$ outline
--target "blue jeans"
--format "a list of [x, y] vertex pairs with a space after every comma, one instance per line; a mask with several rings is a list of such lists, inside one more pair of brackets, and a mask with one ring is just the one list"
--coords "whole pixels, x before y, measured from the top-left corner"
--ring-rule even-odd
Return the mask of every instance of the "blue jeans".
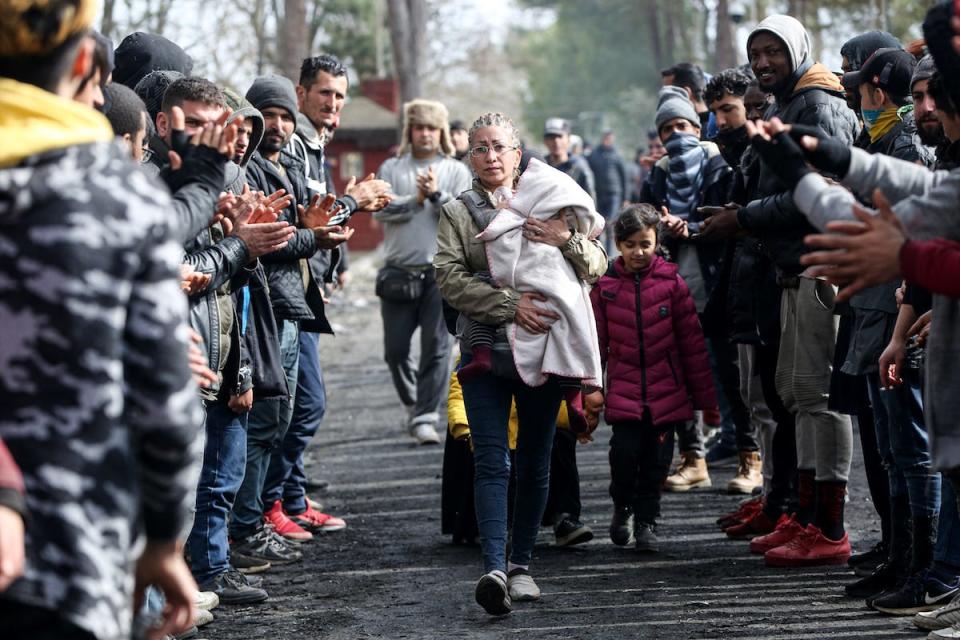
[[234, 413], [223, 401], [207, 404], [206, 431], [206, 442], [196, 501], [196, 516], [187, 543], [193, 574], [198, 584], [203, 585], [230, 568], [227, 521], [244, 476], [247, 448], [246, 441], [247, 415]]
[[261, 498], [272, 453], [280, 446], [290, 422], [296, 390], [299, 355], [299, 327], [296, 321], [278, 320], [278, 331], [280, 335], [280, 354], [290, 393], [289, 398], [255, 400], [251, 411], [248, 415], [247, 455], [244, 479], [237, 494], [230, 525], [230, 537], [239, 540], [252, 534], [261, 529], [264, 509]]
[[890, 390], [881, 390], [877, 372], [867, 375], [868, 394], [873, 408], [878, 448], [889, 477], [891, 497], [908, 495], [912, 515], [933, 517], [939, 512], [941, 487], [940, 474], [932, 472], [929, 439], [923, 419], [922, 397], [920, 387], [905, 380], [903, 384]]
[[934, 550], [934, 562], [946, 564], [954, 571], [960, 570], [960, 511], [958, 511], [957, 498], [951, 482], [942, 482], [941, 491], [941, 503], [936, 544]]
[[319, 334], [302, 330], [299, 337], [299, 361], [296, 396], [291, 420], [280, 447], [271, 457], [262, 498], [264, 504], [268, 506], [281, 499], [286, 511], [296, 514], [306, 511], [307, 505], [302, 456], [318, 429], [326, 411], [326, 398], [318, 350]]
[[[550, 461], [557, 416], [562, 396], [560, 388], [553, 379], [540, 387], [532, 388], [520, 382], [487, 374], [463, 385], [463, 396], [474, 448], [475, 478], [475, 504], [484, 571], [506, 570], [508, 487], [510, 475], [510, 454], [508, 446], [508, 425], [512, 402], [516, 402], [519, 424], [516, 455], [517, 488], [514, 508], [511, 562], [518, 565], [529, 565], [546, 503], [549, 485]], [[462, 365], [470, 361], [469, 355], [464, 355]]]

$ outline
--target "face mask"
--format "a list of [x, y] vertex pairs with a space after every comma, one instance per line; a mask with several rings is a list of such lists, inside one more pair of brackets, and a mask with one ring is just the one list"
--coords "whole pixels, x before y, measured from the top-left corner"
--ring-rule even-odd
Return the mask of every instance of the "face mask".
[[740, 156], [749, 140], [746, 125], [732, 130], [724, 130], [718, 131], [716, 140], [720, 147], [721, 154], [730, 166], [737, 166], [740, 160]]
[[700, 140], [699, 136], [691, 133], [687, 133], [678, 131], [674, 131], [667, 139], [664, 143], [667, 154], [672, 157], [676, 155], [681, 154], [695, 147], [699, 146]]
[[884, 111], [883, 109], [869, 109], [861, 108], [861, 113], [864, 125], [868, 132], [870, 131]]

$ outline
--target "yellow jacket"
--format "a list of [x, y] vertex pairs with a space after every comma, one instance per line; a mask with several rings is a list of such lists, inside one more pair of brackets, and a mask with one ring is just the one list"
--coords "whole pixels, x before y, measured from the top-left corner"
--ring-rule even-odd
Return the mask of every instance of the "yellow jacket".
[[[463, 439], [470, 435], [470, 431], [463, 399], [462, 389], [456, 375], [455, 369], [450, 378], [448, 398], [448, 428], [451, 435], [456, 439]], [[510, 450], [515, 450], [516, 446], [518, 427], [518, 421], [515, 403], [511, 407], [511, 411], [508, 426], [508, 442]], [[558, 428], [569, 429], [569, 424], [565, 401], [561, 406], [556, 420]]]

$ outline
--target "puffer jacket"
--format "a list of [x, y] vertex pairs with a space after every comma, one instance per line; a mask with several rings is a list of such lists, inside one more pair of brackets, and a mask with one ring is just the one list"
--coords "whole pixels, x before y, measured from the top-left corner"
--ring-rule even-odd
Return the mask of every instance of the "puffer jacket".
[[[765, 253], [772, 259], [781, 275], [789, 277], [796, 276], [804, 271], [798, 259], [809, 250], [804, 243], [804, 236], [816, 232], [794, 203], [791, 192], [761, 159], [755, 190], [749, 194], [752, 200], [738, 211], [738, 224], [762, 241]], [[856, 139], [859, 125], [853, 113], [846, 104], [842, 87], [834, 74], [820, 64], [812, 64], [808, 61], [794, 72], [792, 81], [776, 95], [776, 101], [765, 114], [765, 121], [776, 117], [788, 124], [803, 124], [818, 127], [829, 136], [849, 145]]]
[[716, 409], [717, 400], [704, 338], [692, 298], [675, 265], [657, 255], [646, 269], [636, 274], [627, 271], [621, 258], [617, 258], [606, 275], [602, 277], [591, 293], [597, 324], [601, 357], [606, 370], [606, 422], [611, 423], [641, 421], [647, 411], [654, 425], [694, 419], [694, 409]]

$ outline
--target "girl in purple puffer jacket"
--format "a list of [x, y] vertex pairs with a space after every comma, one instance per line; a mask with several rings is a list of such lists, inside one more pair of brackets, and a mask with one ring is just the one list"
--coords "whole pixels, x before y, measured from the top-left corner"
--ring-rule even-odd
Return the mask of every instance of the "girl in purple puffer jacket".
[[610, 442], [611, 492], [615, 508], [609, 534], [615, 545], [628, 545], [633, 538], [638, 551], [656, 552], [660, 548], [654, 530], [660, 511], [661, 488], [672, 460], [676, 423], [694, 419], [694, 410], [716, 409], [717, 405], [708, 354], [693, 300], [675, 265], [657, 255], [660, 215], [652, 206], [644, 204], [626, 207], [614, 225], [615, 242], [621, 254], [591, 293], [597, 324], [601, 357], [606, 373], [606, 419], [614, 431]]

